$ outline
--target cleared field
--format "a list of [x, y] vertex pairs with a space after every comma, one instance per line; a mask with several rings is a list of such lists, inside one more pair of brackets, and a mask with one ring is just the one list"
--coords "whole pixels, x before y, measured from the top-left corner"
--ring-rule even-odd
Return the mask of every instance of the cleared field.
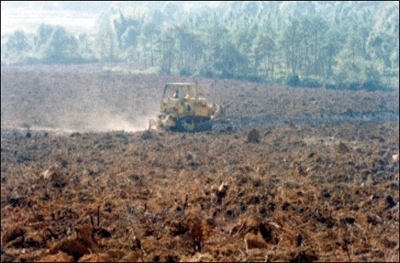
[[[1, 261], [267, 261], [399, 261], [399, 161], [398, 92], [355, 92], [318, 89], [297, 89], [238, 81], [199, 79], [199, 83], [207, 92], [210, 99], [225, 106], [228, 116], [233, 122], [231, 129], [217, 129], [204, 133], [186, 134], [144, 130], [150, 117], [157, 112], [160, 92], [165, 82], [187, 81], [191, 79], [151, 75], [112, 75], [99, 72], [50, 71], [18, 69], [2, 69], [1, 82]], [[116, 126], [116, 121], [125, 121], [133, 128]]]

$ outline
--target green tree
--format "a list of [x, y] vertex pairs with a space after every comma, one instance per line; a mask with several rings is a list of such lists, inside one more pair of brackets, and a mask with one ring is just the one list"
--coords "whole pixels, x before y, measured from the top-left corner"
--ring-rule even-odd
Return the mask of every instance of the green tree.
[[241, 54], [233, 43], [228, 41], [222, 45], [222, 51], [219, 55], [214, 61], [214, 68], [217, 74], [221, 77], [225, 78], [242, 77], [246, 72], [246, 65], [248, 64], [247, 57]]
[[95, 53], [92, 39], [85, 33], [81, 33], [78, 37], [77, 39], [78, 43], [78, 48], [77, 52], [78, 56], [82, 58], [83, 61], [89, 62], [93, 62], [97, 61], [96, 56], [95, 58]]
[[177, 48], [178, 64], [179, 69], [186, 74], [192, 73], [199, 67], [201, 58], [203, 56], [203, 52], [204, 44], [201, 38], [192, 30], [190, 30], [186, 24], [175, 28], [175, 32], [174, 35], [176, 39]]
[[321, 47], [324, 41], [325, 37], [325, 33], [328, 29], [328, 27], [326, 23], [322, 18], [318, 17], [312, 17], [310, 20], [310, 25], [309, 29], [311, 34], [311, 40], [312, 46], [311, 50], [313, 58], [313, 74], [318, 77], [322, 75], [323, 62], [322, 64], [321, 62]]
[[20, 30], [16, 30], [8, 37], [6, 42], [5, 43], [2, 47], [2, 58], [6, 59], [6, 60], [15, 58], [20, 59], [28, 52], [32, 50], [32, 46], [28, 38], [24, 32], [24, 31]]
[[175, 60], [176, 51], [175, 48], [176, 44], [176, 40], [174, 36], [174, 30], [171, 28], [168, 29], [163, 31], [161, 35], [160, 42], [160, 57], [161, 71], [164, 73], [171, 74]]
[[46, 24], [41, 24], [38, 28], [36, 35], [34, 38], [35, 47], [36, 51], [39, 51], [41, 49], [43, 45], [47, 44], [53, 33], [54, 29], [54, 27], [50, 25]]
[[299, 60], [300, 39], [299, 26], [299, 19], [294, 19], [288, 23], [279, 37], [280, 49], [284, 55], [287, 75], [291, 74], [292, 75], [298, 74]]
[[150, 63], [150, 65], [152, 68], [155, 64], [155, 60], [157, 47], [159, 40], [160, 35], [160, 31], [154, 23], [150, 22], [146, 22], [143, 26], [140, 34], [138, 38], [138, 49], [143, 61], [144, 61], [145, 67], [147, 67], [147, 62], [149, 59]]
[[399, 73], [399, 5], [395, 2], [389, 2], [384, 4], [377, 16], [378, 18], [369, 35], [367, 41], [367, 51], [375, 67], [377, 67], [379, 72], [385, 77], [386, 84], [391, 85], [398, 85]]
[[77, 57], [78, 44], [77, 40], [74, 36], [70, 34], [62, 27], [56, 27], [53, 32], [50, 38], [44, 47], [44, 61], [51, 63], [70, 63], [76, 61]]
[[215, 75], [219, 75], [223, 73], [218, 69], [221, 69], [220, 63], [221, 57], [223, 50], [223, 46], [227, 43], [228, 35], [228, 30], [222, 25], [214, 21], [212, 22], [207, 22], [202, 24], [198, 30], [199, 33], [202, 37], [202, 41], [204, 44], [204, 49], [202, 53], [202, 57], [200, 65], [202, 74], [206, 74], [208, 76]]
[[116, 55], [117, 51], [116, 49], [117, 45], [117, 41], [115, 35], [112, 25], [109, 12], [102, 15], [99, 19], [98, 25], [98, 29], [95, 40], [95, 46], [98, 53], [98, 56], [102, 62], [114, 62]]
[[340, 36], [340, 32], [338, 32], [338, 30], [333, 27], [331, 27], [327, 32], [326, 36], [325, 41], [322, 45], [321, 52], [322, 62], [324, 66], [325, 71], [324, 69], [323, 76], [324, 82], [331, 81], [333, 80], [334, 75], [333, 68], [335, 64], [336, 66], [337, 55], [340, 50], [341, 46], [341, 44], [339, 40]]
[[251, 51], [251, 58], [253, 62], [253, 66], [256, 71], [256, 74], [264, 77], [271, 80], [274, 76], [275, 50], [275, 42], [276, 34], [272, 27], [268, 24], [262, 24], [259, 28], [257, 35], [254, 39]]

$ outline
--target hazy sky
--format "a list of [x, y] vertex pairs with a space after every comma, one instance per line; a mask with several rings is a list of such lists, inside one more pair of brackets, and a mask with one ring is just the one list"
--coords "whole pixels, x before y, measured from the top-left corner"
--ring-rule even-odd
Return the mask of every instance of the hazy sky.
[[69, 1], [26, 1], [1, 1], [1, 33], [2, 35], [10, 33], [17, 29], [21, 29], [28, 33], [36, 32], [39, 24], [44, 23], [55, 25], [61, 25], [71, 32], [81, 32], [90, 31], [95, 28], [96, 19], [102, 11], [107, 10], [116, 1], [104, 2], [79, 1], [75, 2]]
[[[61, 25], [71, 32], [76, 33], [84, 32], [88, 33], [95, 30], [96, 20], [102, 12], [106, 11], [113, 5], [122, 1], [1, 1], [1, 32], [2, 36], [18, 29], [22, 29], [27, 33], [31, 33], [35, 32], [40, 24], [43, 23], [54, 25]], [[215, 5], [220, 1], [214, 1], [210, 2], [204, 1], [182, 1], [181, 3], [187, 8], [193, 8], [202, 5], [207, 5], [211, 6]], [[149, 1], [153, 3], [137, 2], [134, 4], [139, 5], [148, 4], [159, 6], [168, 1], [159, 2]]]

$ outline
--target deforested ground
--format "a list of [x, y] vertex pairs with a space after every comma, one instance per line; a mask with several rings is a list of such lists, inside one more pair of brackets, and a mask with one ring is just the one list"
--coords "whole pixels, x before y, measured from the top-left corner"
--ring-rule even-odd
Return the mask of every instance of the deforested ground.
[[228, 121], [209, 132], [189, 134], [155, 130], [147, 131], [148, 120], [156, 115], [163, 86], [166, 82], [193, 81], [189, 78], [176, 78], [171, 76], [107, 74], [89, 67], [82, 69], [49, 67], [1, 69], [1, 261], [280, 261], [302, 262], [307, 261], [399, 261], [399, 152], [398, 91], [385, 92], [347, 91], [295, 88], [266, 84], [227, 80], [198, 79], [198, 83], [207, 91], [209, 99], [226, 107]]

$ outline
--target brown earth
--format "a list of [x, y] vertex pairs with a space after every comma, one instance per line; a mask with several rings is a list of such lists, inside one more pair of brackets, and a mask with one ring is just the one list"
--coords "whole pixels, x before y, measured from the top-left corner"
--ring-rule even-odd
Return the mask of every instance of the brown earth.
[[225, 106], [228, 118], [248, 123], [202, 133], [188, 134], [159, 131], [145, 131], [149, 119], [158, 108], [157, 102], [165, 82], [193, 80], [168, 76], [144, 75], [112, 75], [93, 70], [76, 70], [40, 68], [4, 68], [1, 76], [1, 261], [266, 261], [399, 261], [399, 154], [398, 92], [358, 92], [292, 88], [238, 81], [199, 79], [199, 83], [207, 92], [210, 99]]

